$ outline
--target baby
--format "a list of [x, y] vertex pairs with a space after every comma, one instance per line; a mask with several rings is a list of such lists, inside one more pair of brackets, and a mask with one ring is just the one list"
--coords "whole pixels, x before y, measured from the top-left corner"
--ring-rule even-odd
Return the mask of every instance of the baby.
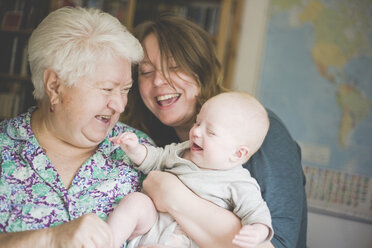
[[[261, 195], [259, 186], [256, 181], [242, 165], [258, 150], [263, 142], [269, 127], [269, 120], [264, 107], [252, 96], [246, 93], [238, 92], [229, 92], [220, 94], [208, 100], [202, 107], [197, 117], [196, 122], [189, 133], [189, 140], [179, 144], [173, 144], [160, 148], [139, 144], [137, 137], [134, 133], [125, 133], [111, 139], [115, 144], [119, 144], [133, 162], [137, 165], [137, 169], [147, 174], [152, 170], [161, 170], [175, 174], [186, 186], [199, 196], [233, 212], [241, 219], [242, 229], [231, 242], [238, 247], [255, 247], [261, 243], [270, 240], [273, 235], [270, 212]], [[108, 218], [108, 223], [113, 230], [116, 247], [120, 246], [127, 240], [131, 240], [128, 247], [137, 247], [141, 245], [156, 243], [172, 247], [199, 247], [185, 235], [172, 217], [166, 213], [157, 213], [150, 199], [142, 193], [135, 192], [125, 197]]]

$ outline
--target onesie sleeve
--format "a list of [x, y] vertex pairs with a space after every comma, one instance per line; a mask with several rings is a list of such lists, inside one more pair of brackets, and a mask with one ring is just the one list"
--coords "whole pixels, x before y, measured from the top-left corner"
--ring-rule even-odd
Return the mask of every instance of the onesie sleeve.
[[185, 147], [188, 144], [184, 142], [179, 144], [173, 143], [164, 147], [165, 148], [146, 145], [145, 145], [147, 150], [147, 154], [144, 160], [141, 165], [136, 168], [146, 174], [153, 170], [160, 170], [162, 171], [166, 169], [172, 168], [174, 164], [173, 161], [177, 160], [177, 151], [181, 148]]
[[266, 203], [263, 199], [261, 195], [260, 188], [255, 179], [250, 177], [246, 180], [238, 180], [233, 183], [229, 186], [231, 191], [232, 199], [233, 212], [241, 219], [242, 225], [248, 225], [258, 223], [266, 225], [270, 229], [269, 234], [266, 240], [270, 240], [274, 234], [272, 226], [271, 219], [270, 211]]

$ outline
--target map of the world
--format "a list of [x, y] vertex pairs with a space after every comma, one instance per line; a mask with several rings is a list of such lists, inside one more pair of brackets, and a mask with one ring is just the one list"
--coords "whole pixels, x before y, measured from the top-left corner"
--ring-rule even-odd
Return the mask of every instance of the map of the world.
[[326, 210], [343, 215], [344, 214], [372, 222], [372, 0], [273, 0], [270, 8], [258, 97], [262, 102], [280, 116], [293, 136], [301, 145], [304, 170], [307, 177], [307, 194], [310, 207]]

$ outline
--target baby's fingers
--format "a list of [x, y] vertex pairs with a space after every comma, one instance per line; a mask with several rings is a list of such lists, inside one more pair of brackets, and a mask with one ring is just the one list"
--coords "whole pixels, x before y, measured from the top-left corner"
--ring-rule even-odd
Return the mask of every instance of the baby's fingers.
[[252, 242], [252, 240], [248, 237], [244, 235], [236, 235], [233, 240], [232, 243], [237, 246], [243, 248], [248, 248], [255, 247], [258, 245], [254, 242]]
[[118, 144], [118, 138], [119, 140], [118, 136], [113, 137], [109, 138], [109, 141], [113, 142], [115, 145]]
[[128, 133], [123, 133], [114, 137], [109, 138], [110, 141], [114, 142], [114, 144], [119, 144], [123, 142], [127, 139], [128, 139], [127, 136], [128, 138]]

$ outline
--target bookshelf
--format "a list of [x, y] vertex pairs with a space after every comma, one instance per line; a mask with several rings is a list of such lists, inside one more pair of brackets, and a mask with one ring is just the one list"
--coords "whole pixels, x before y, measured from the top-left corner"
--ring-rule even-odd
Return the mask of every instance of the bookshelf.
[[6, 0], [0, 2], [0, 93], [0, 120], [12, 117], [24, 111], [29, 107], [36, 104], [32, 95], [33, 87], [31, 81], [27, 58], [27, 43], [32, 31], [49, 12], [49, 8], [50, 0]]
[[0, 120], [12, 117], [24, 111], [29, 107], [35, 104], [32, 94], [33, 89], [27, 59], [27, 42], [32, 31], [49, 12], [64, 6], [77, 6], [98, 8], [115, 16], [130, 30], [140, 22], [153, 19], [161, 12], [166, 11], [185, 17], [195, 22], [209, 32], [216, 46], [217, 55], [223, 66], [225, 77], [225, 87], [231, 87], [237, 51], [244, 0], [5, 0], [0, 3], [0, 97]]

